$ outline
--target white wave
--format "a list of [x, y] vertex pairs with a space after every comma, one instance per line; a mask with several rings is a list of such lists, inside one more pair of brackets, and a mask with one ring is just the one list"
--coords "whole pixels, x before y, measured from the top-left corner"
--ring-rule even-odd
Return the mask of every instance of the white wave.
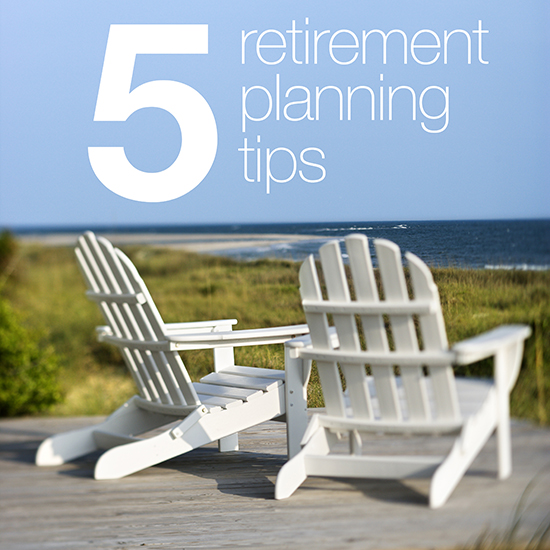
[[373, 227], [360, 227], [352, 226], [348, 227], [342, 226], [343, 227], [333, 228], [324, 228], [316, 230], [319, 233], [329, 232], [360, 231], [372, 230], [375, 228]]
[[519, 264], [513, 265], [505, 264], [489, 265], [484, 266], [485, 269], [496, 270], [509, 270], [532, 271], [545, 271], [550, 269], [550, 266], [546, 265], [539, 265]]

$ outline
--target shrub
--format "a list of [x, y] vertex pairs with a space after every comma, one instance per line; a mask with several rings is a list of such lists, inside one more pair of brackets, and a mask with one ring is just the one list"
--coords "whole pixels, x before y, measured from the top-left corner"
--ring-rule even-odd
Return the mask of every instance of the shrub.
[[59, 368], [57, 358], [50, 347], [44, 347], [39, 344], [37, 337], [22, 325], [16, 313], [5, 299], [0, 298], [0, 416], [15, 416], [34, 413], [42, 411], [61, 400], [61, 392], [57, 376]]
[[10, 231], [6, 230], [2, 230], [0, 233], [0, 274], [4, 273], [4, 272], [8, 267], [11, 263], [17, 251], [17, 243], [14, 237]]

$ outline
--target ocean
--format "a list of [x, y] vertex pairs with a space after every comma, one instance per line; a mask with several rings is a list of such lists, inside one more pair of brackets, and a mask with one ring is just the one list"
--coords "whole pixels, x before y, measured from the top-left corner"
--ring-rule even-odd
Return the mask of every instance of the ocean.
[[[550, 270], [550, 220], [500, 220], [496, 221], [456, 221], [370, 222], [311, 224], [293, 224], [237, 227], [234, 231], [266, 233], [289, 233], [310, 235], [343, 241], [346, 235], [363, 232], [372, 241], [378, 238], [390, 239], [399, 245], [403, 252], [410, 250], [432, 267], [452, 267], [495, 269]], [[268, 257], [284, 258], [302, 261], [308, 254], [316, 254], [321, 243], [317, 240], [270, 246], [224, 251], [224, 255], [246, 260]]]
[[217, 233], [239, 236], [245, 234], [299, 234], [316, 236], [320, 238], [288, 243], [217, 251], [216, 254], [230, 257], [245, 261], [266, 258], [281, 258], [300, 262], [310, 254], [316, 254], [322, 243], [332, 239], [342, 241], [346, 235], [363, 232], [371, 241], [381, 237], [396, 242], [404, 252], [410, 250], [432, 267], [454, 267], [482, 269], [550, 270], [550, 219], [538, 220], [431, 221], [363, 222], [219, 225], [103, 227], [71, 228], [71, 232], [90, 228], [100, 233], [109, 232], [156, 233], [167, 234], [192, 233], [197, 235], [197, 241], [203, 235]]

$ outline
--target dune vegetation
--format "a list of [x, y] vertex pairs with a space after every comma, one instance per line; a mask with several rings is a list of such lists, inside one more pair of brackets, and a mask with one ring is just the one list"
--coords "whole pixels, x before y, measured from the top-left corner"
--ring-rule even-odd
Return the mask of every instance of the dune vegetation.
[[[34, 335], [37, 345], [54, 352], [59, 367], [56, 375], [62, 400], [47, 406], [40, 414], [63, 415], [101, 415], [109, 413], [134, 393], [133, 383], [116, 349], [95, 340], [95, 326], [104, 323], [97, 306], [84, 298], [85, 287], [71, 248], [19, 244], [0, 274], [0, 300], [8, 301], [28, 333]], [[124, 248], [137, 266], [166, 322], [175, 322], [230, 318], [239, 319], [235, 328], [251, 328], [303, 323], [305, 318], [301, 308], [298, 287], [298, 263], [282, 260], [264, 260], [241, 262], [221, 257], [195, 254], [173, 249], [134, 246]], [[450, 344], [505, 323], [527, 323], [533, 328], [533, 334], [527, 343], [520, 377], [512, 396], [512, 415], [548, 425], [550, 414], [550, 272], [481, 270], [438, 268], [432, 271], [439, 288]], [[239, 364], [284, 368], [282, 346], [237, 349], [236, 355]], [[212, 368], [212, 353], [207, 351], [183, 352], [182, 357], [193, 380], [197, 380]], [[317, 376], [313, 373], [308, 390], [310, 407], [322, 406], [322, 394]], [[490, 376], [493, 366], [487, 361], [468, 368], [464, 375]]]

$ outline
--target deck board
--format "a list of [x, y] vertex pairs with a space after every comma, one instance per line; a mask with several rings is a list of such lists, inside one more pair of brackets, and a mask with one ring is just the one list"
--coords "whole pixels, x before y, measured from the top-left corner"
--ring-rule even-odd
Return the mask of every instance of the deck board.
[[[241, 451], [221, 454], [211, 445], [120, 480], [94, 481], [92, 475], [96, 454], [62, 466], [39, 468], [33, 464], [34, 454], [40, 441], [49, 435], [97, 422], [102, 419], [27, 418], [0, 421], [0, 546], [1, 550], [126, 549], [253, 548], [364, 549], [451, 548], [471, 542], [485, 529], [501, 531], [509, 524], [512, 511], [522, 491], [538, 472], [550, 464], [550, 431], [520, 422], [513, 423], [514, 472], [510, 480], [496, 481], [495, 440], [490, 441], [444, 507], [434, 512], [427, 507], [428, 481], [418, 480], [406, 482], [372, 480], [352, 481], [311, 478], [289, 499], [280, 502], [273, 499], [275, 477], [285, 461], [285, 424], [270, 422], [241, 434]], [[533, 503], [525, 514], [523, 535], [528, 537], [550, 509], [550, 472], [548, 468], [534, 483]], [[419, 453], [438, 446], [421, 439], [415, 443]], [[380, 445], [378, 437], [368, 443], [375, 449]]]

